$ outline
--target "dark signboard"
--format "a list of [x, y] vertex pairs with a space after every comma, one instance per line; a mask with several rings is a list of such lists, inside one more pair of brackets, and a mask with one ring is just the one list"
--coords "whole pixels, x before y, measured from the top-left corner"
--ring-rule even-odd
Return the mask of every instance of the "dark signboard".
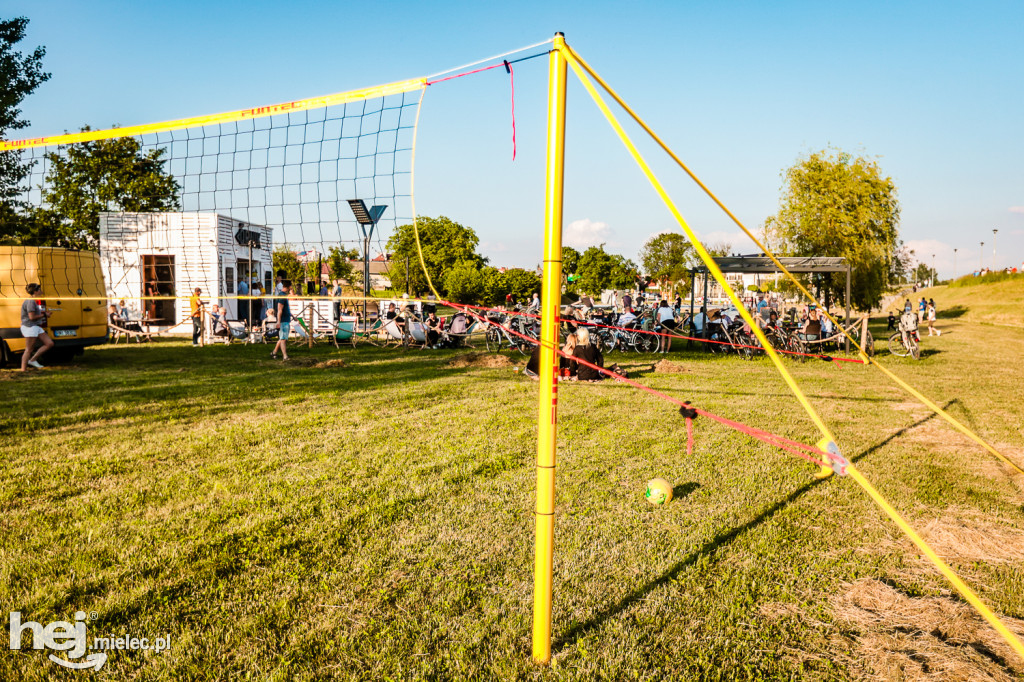
[[253, 248], [257, 249], [261, 249], [261, 237], [260, 233], [255, 231], [239, 228], [235, 235], [236, 242], [240, 245], [244, 246], [248, 246], [251, 241]]

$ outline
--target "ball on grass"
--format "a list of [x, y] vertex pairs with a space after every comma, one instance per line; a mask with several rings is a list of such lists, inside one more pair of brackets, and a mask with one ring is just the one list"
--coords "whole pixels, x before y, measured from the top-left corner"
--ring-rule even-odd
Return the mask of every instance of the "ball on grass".
[[647, 501], [654, 505], [663, 505], [668, 503], [673, 497], [673, 489], [671, 484], [667, 481], [661, 478], [656, 478], [648, 481], [645, 497]]

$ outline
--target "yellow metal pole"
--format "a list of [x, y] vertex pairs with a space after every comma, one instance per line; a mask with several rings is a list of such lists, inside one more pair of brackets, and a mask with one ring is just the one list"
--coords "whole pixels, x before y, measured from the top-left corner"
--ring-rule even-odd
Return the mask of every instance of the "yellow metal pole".
[[563, 50], [565, 45], [563, 33], [556, 33], [549, 59], [548, 138], [545, 210], [544, 269], [541, 298], [541, 342], [539, 378], [536, 521], [533, 638], [532, 656], [537, 663], [548, 664], [551, 657], [551, 622], [555, 477], [557, 433], [557, 353], [559, 323], [558, 318], [561, 295], [561, 260], [564, 166], [567, 63]]

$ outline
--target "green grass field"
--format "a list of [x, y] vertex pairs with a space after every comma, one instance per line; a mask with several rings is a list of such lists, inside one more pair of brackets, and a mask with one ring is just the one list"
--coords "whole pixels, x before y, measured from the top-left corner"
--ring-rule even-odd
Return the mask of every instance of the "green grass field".
[[[114, 651], [99, 673], [64, 670], [30, 647], [0, 655], [1, 680], [636, 679], [1021, 679], [1024, 663], [954, 592], [851, 479], [813, 480], [813, 466], [706, 420], [697, 419], [695, 452], [686, 457], [685, 425], [673, 406], [622, 384], [561, 386], [552, 665], [543, 669], [530, 663], [536, 386], [507, 368], [449, 367], [454, 351], [295, 349], [290, 365], [269, 360], [269, 346], [190, 347], [185, 340], [91, 348], [76, 364], [26, 374], [0, 370], [0, 482], [0, 604], [32, 621], [71, 620], [76, 610], [95, 614], [87, 635], [172, 636], [169, 652]], [[816, 361], [788, 366], [859, 468], [1012, 629], [1024, 636], [1024, 481], [869, 368]], [[1020, 398], [1024, 329], [975, 324], [967, 314], [941, 320], [942, 338], [924, 339], [921, 361], [880, 356], [881, 361], [1024, 465], [1024, 422]], [[641, 356], [611, 356], [637, 371], [640, 381], [719, 414], [806, 442], [817, 441], [815, 429], [769, 363], [680, 351], [669, 356], [684, 372], [656, 373]], [[644, 502], [646, 480], [661, 476], [676, 485], [676, 500], [658, 509]], [[339, 357], [346, 366], [314, 365]]]

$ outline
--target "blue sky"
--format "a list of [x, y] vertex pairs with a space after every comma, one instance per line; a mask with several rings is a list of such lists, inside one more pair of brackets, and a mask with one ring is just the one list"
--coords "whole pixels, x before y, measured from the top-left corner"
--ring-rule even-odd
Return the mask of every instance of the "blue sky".
[[[1024, 6], [1022, 2], [561, 2], [471, 3], [375, 2], [150, 2], [6, 0], [3, 17], [27, 16], [31, 21], [24, 47], [47, 46], [46, 67], [54, 76], [22, 105], [33, 135], [148, 122], [278, 102], [425, 75], [542, 40], [559, 31], [632, 104], [748, 226], [755, 227], [777, 209], [782, 171], [805, 154], [830, 146], [876, 158], [900, 190], [903, 239], [946, 277], [953, 273], [953, 247], [959, 274], [978, 265], [984, 240], [984, 264], [992, 265], [992, 229], [998, 229], [996, 263], [1020, 267], [1024, 254], [1024, 53], [1020, 45]], [[419, 214], [446, 215], [475, 229], [492, 264], [532, 266], [540, 261], [544, 180], [546, 63], [540, 58], [516, 66], [517, 159], [512, 162], [508, 79], [502, 69], [428, 88], [420, 125], [416, 197]], [[634, 260], [641, 245], [653, 233], [674, 229], [674, 223], [579, 85], [570, 76], [565, 241], [580, 247], [601, 241]], [[691, 224], [709, 242], [729, 241], [737, 252], [753, 251], [724, 215], [646, 145], [642, 145]]]

